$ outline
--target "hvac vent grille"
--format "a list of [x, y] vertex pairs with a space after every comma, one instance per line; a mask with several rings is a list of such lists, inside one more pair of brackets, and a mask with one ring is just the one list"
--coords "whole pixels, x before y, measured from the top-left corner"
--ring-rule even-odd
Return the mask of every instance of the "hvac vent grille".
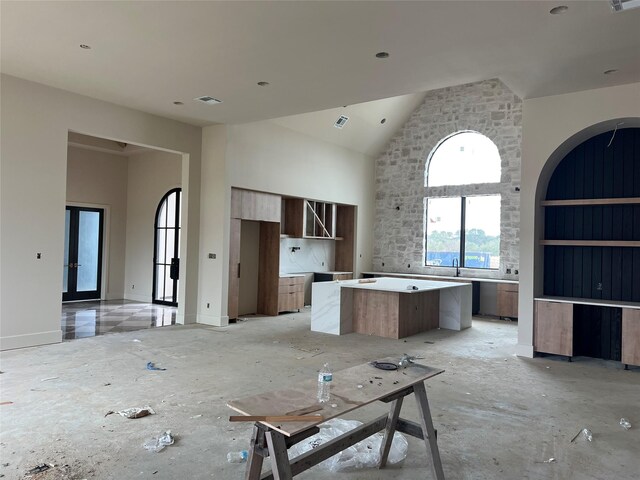
[[337, 120], [334, 125], [334, 127], [341, 129], [342, 129], [349, 119], [349, 117], [342, 115], [337, 119]]
[[611, 8], [616, 12], [626, 11], [631, 9], [640, 7], [640, 0], [610, 0]]
[[223, 101], [210, 96], [202, 96], [194, 99], [194, 100], [202, 102], [208, 104], [212, 105], [215, 104], [219, 104]]

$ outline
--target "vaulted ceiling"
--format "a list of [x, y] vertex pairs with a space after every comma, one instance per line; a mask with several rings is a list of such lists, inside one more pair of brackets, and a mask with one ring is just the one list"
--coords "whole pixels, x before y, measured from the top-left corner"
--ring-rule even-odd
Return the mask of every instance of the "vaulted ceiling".
[[[606, 0], [562, 2], [570, 8], [564, 14], [552, 15], [548, 12], [557, 4], [545, 1], [435, 1], [327, 2], [323, 1], [269, 2], [128, 2], [31, 2], [1, 1], [1, 72], [155, 114], [198, 125], [247, 122], [332, 109], [323, 115], [331, 122], [342, 107], [409, 94], [413, 95], [354, 109], [352, 115], [365, 117], [373, 124], [389, 116], [388, 130], [421, 100], [420, 91], [498, 77], [523, 99], [640, 81], [640, 9], [614, 13]], [[295, 117], [277, 121], [288, 127], [321, 120], [315, 115], [313, 120]], [[224, 102], [211, 106], [193, 100], [207, 94]], [[378, 149], [370, 138], [362, 149]], [[386, 59], [375, 58], [382, 51], [390, 53]], [[618, 72], [606, 75], [602, 72], [613, 69]], [[263, 80], [268, 86], [256, 85]]]

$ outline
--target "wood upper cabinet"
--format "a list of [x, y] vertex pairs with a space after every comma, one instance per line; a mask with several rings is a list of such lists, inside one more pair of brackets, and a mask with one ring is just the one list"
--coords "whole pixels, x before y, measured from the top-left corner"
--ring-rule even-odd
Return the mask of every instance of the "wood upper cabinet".
[[535, 300], [534, 325], [534, 351], [569, 356], [573, 356], [573, 304], [539, 300]]
[[629, 365], [640, 365], [640, 309], [622, 308], [622, 363]]
[[281, 222], [281, 196], [273, 194], [232, 188], [231, 195], [231, 218], [239, 218], [245, 220], [272, 222]]
[[501, 317], [518, 318], [518, 284], [500, 283], [497, 286], [497, 304], [498, 316]]
[[304, 222], [304, 199], [300, 198], [284, 198], [282, 204], [282, 220], [281, 231], [283, 234], [298, 238], [303, 238]]

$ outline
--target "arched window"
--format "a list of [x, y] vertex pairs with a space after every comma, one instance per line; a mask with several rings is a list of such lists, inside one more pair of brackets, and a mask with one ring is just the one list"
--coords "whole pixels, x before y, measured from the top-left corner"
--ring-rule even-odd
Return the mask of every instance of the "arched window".
[[483, 183], [495, 183], [500, 182], [501, 172], [501, 161], [497, 146], [487, 137], [479, 133], [471, 131], [461, 131], [453, 134], [441, 140], [431, 153], [427, 165], [427, 187], [454, 185], [465, 185]]
[[[498, 269], [500, 264], [500, 215], [501, 197], [499, 193], [501, 174], [501, 160], [496, 146], [488, 137], [472, 131], [461, 131], [445, 137], [432, 151], [428, 159], [426, 172], [428, 195], [425, 201], [425, 265], [469, 268]], [[455, 196], [440, 187], [455, 186]], [[479, 190], [478, 184], [488, 184]]]
[[181, 189], [176, 187], [163, 196], [157, 208], [155, 222], [155, 233], [153, 283], [153, 303], [177, 306], [179, 269], [180, 233], [181, 219], [180, 221]]

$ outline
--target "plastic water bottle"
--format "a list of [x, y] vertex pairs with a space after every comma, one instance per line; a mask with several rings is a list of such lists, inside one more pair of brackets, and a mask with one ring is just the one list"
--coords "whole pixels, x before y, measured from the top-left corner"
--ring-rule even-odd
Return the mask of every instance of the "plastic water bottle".
[[330, 387], [332, 379], [332, 373], [327, 362], [323, 367], [318, 374], [318, 391], [317, 398], [320, 403], [328, 402], [330, 398]]
[[227, 455], [227, 459], [229, 463], [243, 463], [247, 461], [248, 457], [248, 451], [246, 450], [241, 450], [243, 451], [235, 452], [229, 452]]

